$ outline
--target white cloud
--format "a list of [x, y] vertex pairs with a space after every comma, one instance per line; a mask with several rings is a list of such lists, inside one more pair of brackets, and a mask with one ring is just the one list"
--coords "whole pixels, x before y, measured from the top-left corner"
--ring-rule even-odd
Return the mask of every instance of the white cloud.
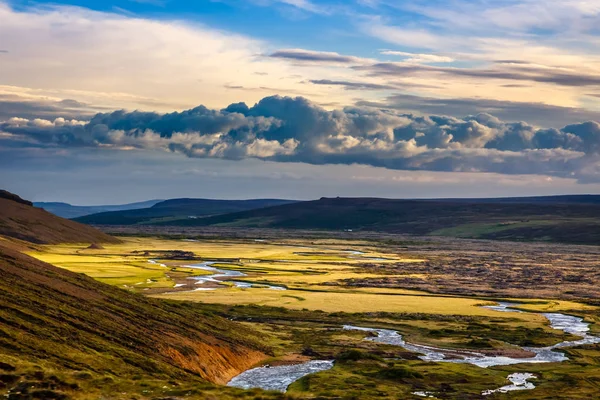
[[[57, 99], [71, 98], [101, 106], [164, 110], [181, 109], [201, 103], [218, 108], [241, 99], [250, 103], [274, 92], [296, 91], [316, 99], [327, 97], [327, 101], [348, 101], [341, 89], [337, 92], [320, 87], [302, 85], [303, 81], [314, 75], [321, 77], [330, 74], [317, 68], [300, 69], [282, 60], [264, 58], [259, 55], [269, 53], [269, 44], [252, 38], [181, 21], [149, 20], [111, 13], [97, 12], [81, 8], [57, 6], [32, 8], [19, 12], [0, 0], [0, 35], [3, 49], [8, 50], [0, 58], [3, 89], [9, 88], [12, 93], [41, 99], [49, 97]], [[225, 85], [254, 88], [243, 93], [222, 89]], [[298, 6], [311, 7], [309, 2], [298, 2]]]
[[404, 62], [421, 63], [450, 63], [455, 61], [455, 59], [451, 57], [441, 55], [431, 54], [424, 54], [395, 51], [389, 50], [381, 51], [381, 54], [391, 56], [397, 56], [405, 58]]

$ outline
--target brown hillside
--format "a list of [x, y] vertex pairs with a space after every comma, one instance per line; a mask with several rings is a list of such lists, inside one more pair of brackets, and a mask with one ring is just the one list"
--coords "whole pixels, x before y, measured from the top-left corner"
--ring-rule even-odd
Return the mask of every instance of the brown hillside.
[[88, 226], [58, 217], [44, 210], [30, 206], [28, 202], [3, 190], [3, 194], [0, 198], [0, 235], [19, 239], [38, 244], [77, 243], [117, 243], [119, 240]]
[[53, 369], [79, 371], [119, 377], [144, 376], [153, 379], [183, 379], [189, 381], [223, 383], [266, 357], [252, 332], [238, 324], [216, 316], [206, 315], [198, 305], [161, 301], [125, 291], [96, 281], [84, 275], [72, 273], [45, 263], [8, 248], [6, 243], [0, 243], [0, 360], [50, 364]]
[[0, 190], [0, 198], [14, 201], [18, 203], [26, 205], [33, 206], [33, 203], [29, 201], [23, 199], [19, 196], [5, 190]]
[[0, 394], [12, 399], [84, 399], [99, 398], [122, 399], [150, 399], [160, 392], [166, 399], [181, 395], [193, 398], [238, 398], [238, 392], [213, 385], [227, 383], [231, 378], [266, 358], [266, 348], [260, 344], [256, 333], [239, 324], [205, 312], [201, 305], [153, 299], [102, 283], [82, 274], [76, 274], [40, 261], [21, 253], [31, 246], [26, 242], [39, 243], [86, 242], [97, 248], [99, 242], [114, 242], [118, 240], [90, 227], [61, 218], [31, 206], [16, 196], [4, 196], [0, 200]]

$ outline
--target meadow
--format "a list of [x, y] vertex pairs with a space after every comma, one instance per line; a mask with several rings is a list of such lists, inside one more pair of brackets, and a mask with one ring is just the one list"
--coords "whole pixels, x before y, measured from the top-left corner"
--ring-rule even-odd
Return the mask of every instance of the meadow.
[[[486, 368], [464, 365], [423, 362], [413, 353], [397, 347], [365, 341], [365, 333], [342, 331], [342, 325], [351, 324], [397, 330], [412, 343], [496, 355], [516, 356], [524, 353], [521, 347], [542, 347], [577, 338], [551, 328], [541, 312], [562, 312], [581, 316], [591, 323], [592, 332], [599, 332], [600, 311], [590, 298], [569, 296], [546, 298], [530, 287], [516, 291], [521, 296], [505, 296], [501, 290], [474, 290], [482, 286], [476, 274], [466, 283], [464, 274], [456, 273], [460, 262], [466, 270], [481, 269], [481, 261], [501, 256], [468, 242], [437, 247], [432, 242], [413, 243], [385, 240], [290, 237], [244, 238], [196, 238], [123, 237], [123, 243], [94, 248], [83, 245], [58, 245], [40, 246], [29, 255], [74, 272], [86, 274], [124, 289], [171, 302], [197, 304], [202, 310], [240, 322], [259, 333], [272, 356], [266, 362], [274, 365], [317, 358], [338, 360], [332, 370], [303, 378], [291, 386], [285, 398], [370, 398], [413, 398], [415, 391], [435, 392], [438, 399], [481, 399], [480, 391], [505, 385], [508, 372], [525, 371], [537, 374], [536, 390], [496, 396], [492, 398], [547, 398], [558, 389], [566, 392], [569, 399], [582, 399], [598, 390], [600, 354], [595, 345], [567, 350], [571, 362]], [[525, 260], [535, 258], [533, 249], [518, 249], [503, 256], [504, 263], [525, 270]], [[212, 267], [225, 271], [238, 271], [245, 275], [198, 282], [215, 272], [187, 267], [213, 261]], [[501, 313], [482, 307], [498, 300], [508, 300], [520, 303], [518, 308], [528, 313]], [[594, 250], [568, 256], [577, 259], [582, 268], [590, 268]], [[423, 285], [393, 285], [395, 281], [436, 282], [436, 290], [423, 290]], [[536, 271], [545, 266], [547, 274], [555, 274], [552, 264], [541, 254]], [[556, 264], [565, 263], [568, 249], [554, 247], [552, 252], [563, 256]], [[448, 260], [444, 268], [431, 268], [441, 260]], [[486, 268], [495, 269], [500, 267], [490, 262]], [[287, 290], [275, 290], [266, 285], [273, 285]], [[562, 274], [570, 276], [576, 268]], [[235, 282], [247, 284], [240, 288]]]

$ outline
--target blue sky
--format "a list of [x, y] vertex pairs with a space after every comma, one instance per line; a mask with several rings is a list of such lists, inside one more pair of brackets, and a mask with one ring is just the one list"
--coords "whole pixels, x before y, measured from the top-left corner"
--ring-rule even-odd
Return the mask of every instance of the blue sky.
[[[600, 0], [497, 0], [410, 1], [376, 0], [323, 1], [311, 0], [184, 0], [42, 1], [0, 0], [0, 151], [0, 185], [37, 200], [60, 200], [84, 203], [131, 201], [167, 197], [144, 177], [148, 170], [177, 196], [245, 198], [258, 196], [318, 198], [323, 195], [410, 197], [436, 197], [599, 192], [600, 179]], [[105, 188], [124, 186], [123, 179], [136, 185], [136, 192], [112, 196]], [[83, 183], [71, 175], [72, 171], [87, 171]]]

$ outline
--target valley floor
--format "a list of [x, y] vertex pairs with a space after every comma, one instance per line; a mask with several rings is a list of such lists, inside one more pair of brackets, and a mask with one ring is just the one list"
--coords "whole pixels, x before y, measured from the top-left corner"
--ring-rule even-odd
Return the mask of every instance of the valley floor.
[[[594, 344], [564, 349], [569, 361], [540, 364], [522, 364], [482, 368], [474, 365], [423, 361], [417, 352], [368, 339], [374, 334], [364, 331], [342, 329], [348, 325], [397, 331], [407, 343], [444, 349], [459, 354], [474, 352], [488, 356], [526, 358], [532, 355], [528, 348], [539, 348], [579, 339], [576, 335], [553, 328], [542, 313], [562, 313], [582, 317], [591, 327], [590, 335], [600, 332], [598, 247], [475, 241], [440, 238], [418, 238], [389, 235], [315, 234], [257, 230], [235, 235], [210, 230], [163, 237], [122, 237], [122, 244], [39, 246], [28, 254], [43, 261], [131, 291], [167, 301], [200, 303], [203, 310], [239, 322], [258, 333], [271, 355], [264, 363], [274, 366], [317, 360], [336, 360], [332, 369], [299, 379], [290, 386], [286, 395], [269, 394], [294, 398], [418, 398], [423, 395], [443, 399], [481, 399], [483, 392], [509, 385], [508, 375], [521, 372], [535, 374], [535, 389], [490, 394], [490, 398], [540, 399], [545, 398], [588, 399], [600, 396], [600, 347]], [[494, 304], [501, 299], [518, 303], [519, 312], [502, 312], [481, 306]], [[255, 390], [256, 398], [264, 395]]]

